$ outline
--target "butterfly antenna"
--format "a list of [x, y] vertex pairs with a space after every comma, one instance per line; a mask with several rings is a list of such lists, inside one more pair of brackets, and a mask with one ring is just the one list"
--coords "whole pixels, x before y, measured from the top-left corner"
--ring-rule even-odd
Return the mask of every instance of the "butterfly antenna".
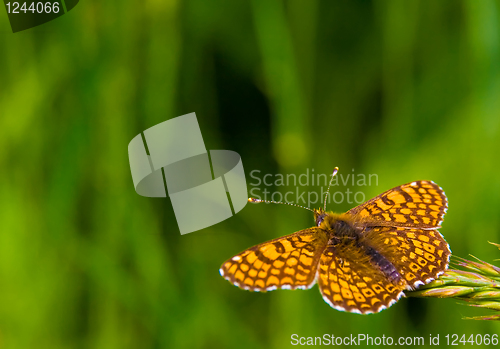
[[249, 197], [248, 202], [255, 203], [261, 203], [263, 202], [268, 203], [281, 204], [293, 206], [301, 208], [314, 212], [315, 211], [311, 209], [306, 207], [295, 204], [290, 203], [286, 202], [281, 202], [269, 200], [263, 200], [254, 198], [250, 198]]
[[329, 184], [326, 195], [325, 194], [324, 205], [324, 211], [326, 211], [326, 205], [329, 192], [330, 187], [332, 183], [334, 177], [337, 173], [339, 169], [338, 167], [335, 167], [333, 172], [332, 177]]

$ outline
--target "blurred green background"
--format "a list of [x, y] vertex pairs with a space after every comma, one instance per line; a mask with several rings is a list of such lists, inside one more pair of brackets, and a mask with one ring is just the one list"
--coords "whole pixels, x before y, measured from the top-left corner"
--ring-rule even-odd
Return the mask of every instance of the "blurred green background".
[[[241, 154], [248, 181], [250, 172], [300, 174], [308, 169], [328, 174], [338, 165], [342, 174], [356, 173], [377, 174], [379, 184], [355, 189], [364, 191], [367, 199], [397, 185], [420, 179], [431, 179], [443, 187], [450, 201], [442, 232], [456, 255], [466, 257], [470, 253], [491, 263], [500, 253], [486, 241], [500, 242], [500, 1], [485, 0], [453, 1], [279, 1], [275, 0], [102, 2], [83, 0], [71, 12], [44, 25], [12, 35], [5, 14], [1, 16], [0, 60], [0, 348], [290, 348], [291, 335], [307, 336], [365, 334], [373, 336], [422, 336], [450, 334], [499, 334], [499, 323], [461, 320], [463, 316], [487, 314], [447, 299], [404, 299], [380, 314], [363, 316], [335, 311], [322, 300], [316, 286], [309, 291], [277, 291], [264, 294], [243, 292], [219, 276], [218, 268], [227, 259], [246, 247], [314, 225], [310, 211], [275, 205], [248, 205], [237, 216], [204, 230], [180, 236], [169, 199], [144, 198], [134, 192], [128, 161], [127, 142], [148, 127], [177, 116], [196, 111], [207, 149], [231, 149]], [[345, 202], [328, 208], [341, 213], [354, 205]], [[286, 192], [290, 188], [270, 186], [269, 190]], [[300, 189], [319, 192], [319, 185]]]

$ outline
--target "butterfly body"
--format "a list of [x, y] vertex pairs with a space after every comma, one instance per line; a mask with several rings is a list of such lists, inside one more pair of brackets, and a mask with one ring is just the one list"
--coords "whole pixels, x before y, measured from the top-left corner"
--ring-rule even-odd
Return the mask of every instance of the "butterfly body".
[[442, 189], [431, 181], [416, 181], [394, 188], [342, 214], [326, 212], [322, 209], [314, 210], [316, 226], [254, 246], [226, 261], [220, 269], [221, 275], [238, 287], [253, 291], [268, 291], [276, 289], [307, 289], [317, 283], [324, 300], [335, 309], [363, 314], [376, 313], [392, 305], [402, 296], [405, 289], [412, 290], [435, 279], [447, 269], [451, 252], [447, 243], [437, 230], [447, 209], [447, 199]]
[[326, 249], [330, 249], [331, 253], [335, 254], [337, 250], [346, 250], [359, 249], [363, 251], [369, 259], [369, 263], [374, 267], [380, 270], [390, 281], [396, 285], [401, 284], [401, 276], [392, 263], [380, 253], [377, 250], [364, 236], [371, 231], [371, 227], [364, 222], [357, 222], [352, 215], [345, 214], [341, 215], [333, 213], [326, 213], [321, 209], [315, 211], [316, 221], [321, 229], [326, 233], [329, 238]]

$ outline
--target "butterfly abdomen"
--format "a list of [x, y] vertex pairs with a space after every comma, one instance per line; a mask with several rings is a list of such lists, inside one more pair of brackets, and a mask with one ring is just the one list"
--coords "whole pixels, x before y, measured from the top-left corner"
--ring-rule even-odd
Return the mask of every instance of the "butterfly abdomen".
[[400, 274], [392, 263], [386, 258], [372, 247], [366, 246], [365, 250], [368, 256], [370, 256], [371, 262], [377, 266], [381, 271], [392, 283], [396, 285], [401, 282], [402, 278]]

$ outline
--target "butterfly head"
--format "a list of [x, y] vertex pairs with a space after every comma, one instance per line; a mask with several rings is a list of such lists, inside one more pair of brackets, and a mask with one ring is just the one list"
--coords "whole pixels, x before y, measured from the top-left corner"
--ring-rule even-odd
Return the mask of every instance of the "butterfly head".
[[327, 215], [327, 213], [321, 208], [317, 209], [314, 209], [314, 216], [316, 224], [316, 226], [318, 226], [319, 227]]

